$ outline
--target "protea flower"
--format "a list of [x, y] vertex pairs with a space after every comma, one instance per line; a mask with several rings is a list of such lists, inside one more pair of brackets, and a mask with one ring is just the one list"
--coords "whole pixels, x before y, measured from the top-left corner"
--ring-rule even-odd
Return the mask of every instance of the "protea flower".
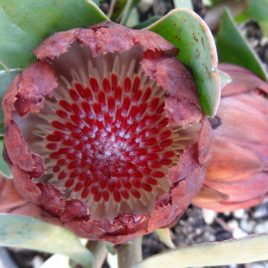
[[35, 51], [38, 60], [17, 76], [4, 96], [3, 103], [6, 129], [5, 138], [5, 156], [12, 169], [17, 190], [25, 198], [41, 207], [47, 218], [55, 223], [62, 224], [71, 229], [81, 236], [91, 239], [106, 239], [116, 243], [123, 242], [139, 234], [145, 234], [157, 228], [173, 224], [184, 211], [201, 186], [209, 155], [209, 147], [211, 140], [211, 128], [199, 106], [194, 81], [189, 71], [176, 59], [177, 49], [157, 34], [144, 30], [136, 31], [108, 22], [86, 29], [75, 29], [55, 34], [43, 42]]
[[211, 209], [218, 211], [231, 211], [237, 209], [250, 207], [261, 203], [268, 194], [268, 140], [267, 136], [268, 130], [268, 103], [266, 95], [268, 92], [268, 84], [264, 82], [249, 71], [243, 68], [233, 65], [221, 64], [220, 69], [230, 75], [233, 81], [223, 88], [221, 103], [216, 117], [211, 122], [215, 136], [215, 142], [212, 152], [212, 160], [208, 168], [203, 189], [195, 199], [193, 203], [198, 206]]
[[0, 213], [4, 213], [17, 214], [38, 217], [41, 215], [40, 208], [36, 205], [26, 200], [19, 195], [15, 187], [14, 186], [13, 180], [8, 179], [4, 177], [0, 174]]

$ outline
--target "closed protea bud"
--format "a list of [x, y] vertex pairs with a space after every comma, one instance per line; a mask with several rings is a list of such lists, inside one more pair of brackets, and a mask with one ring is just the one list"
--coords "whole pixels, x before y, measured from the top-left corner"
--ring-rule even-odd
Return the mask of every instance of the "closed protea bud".
[[211, 209], [218, 211], [228, 211], [243, 208], [247, 208], [261, 203], [268, 194], [268, 176], [267, 172], [268, 168], [268, 101], [266, 95], [268, 92], [268, 84], [259, 79], [249, 71], [243, 68], [234, 65], [222, 64], [219, 68], [231, 76], [232, 82], [223, 88], [221, 103], [216, 117], [211, 120], [211, 124], [215, 135], [215, 140], [213, 149], [212, 160], [208, 168], [204, 185], [199, 195], [195, 198], [193, 203], [198, 206]]
[[135, 31], [109, 22], [86, 29], [76, 29], [55, 34], [43, 42], [35, 51], [38, 61], [29, 67], [16, 77], [4, 97], [3, 106], [6, 127], [5, 140], [5, 156], [12, 169], [16, 188], [23, 197], [38, 205], [45, 212], [48, 218], [71, 229], [79, 235], [91, 239], [106, 239], [116, 243], [122, 242], [136, 235], [148, 233], [157, 228], [172, 225], [184, 211], [201, 187], [208, 158], [211, 129], [198, 104], [194, 81], [188, 70], [176, 59], [177, 49], [158, 35], [145, 30]]

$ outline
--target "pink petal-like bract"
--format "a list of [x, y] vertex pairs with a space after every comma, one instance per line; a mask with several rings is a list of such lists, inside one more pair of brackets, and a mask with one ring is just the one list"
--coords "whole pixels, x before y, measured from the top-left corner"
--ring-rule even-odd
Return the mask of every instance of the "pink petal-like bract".
[[121, 243], [133, 237], [151, 232], [157, 228], [171, 226], [180, 217], [202, 185], [204, 174], [209, 158], [209, 150], [212, 139], [211, 128], [199, 105], [194, 81], [188, 69], [176, 59], [177, 49], [157, 34], [144, 30], [136, 31], [110, 22], [106, 22], [87, 29], [76, 29], [55, 34], [43, 42], [35, 51], [38, 60], [17, 76], [4, 96], [3, 105], [6, 126], [4, 155], [12, 169], [15, 185], [20, 195], [40, 208], [48, 221], [62, 225], [72, 230], [80, 236], [95, 240], [101, 239], [117, 243]]
[[237, 209], [246, 208], [260, 204], [268, 196], [268, 135], [268, 102], [267, 98], [268, 88], [268, 84], [257, 77], [249, 71], [238, 66], [227, 64], [220, 64], [220, 69], [231, 76], [232, 82], [223, 88], [221, 104], [215, 118], [211, 119], [211, 124], [214, 130], [215, 140], [212, 152], [212, 160], [208, 168], [205, 181], [204, 186], [193, 202], [196, 206], [212, 209], [218, 211], [232, 211]]

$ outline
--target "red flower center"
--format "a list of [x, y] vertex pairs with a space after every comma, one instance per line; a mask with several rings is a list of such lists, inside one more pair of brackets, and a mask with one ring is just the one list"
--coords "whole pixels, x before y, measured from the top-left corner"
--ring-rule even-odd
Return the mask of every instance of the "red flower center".
[[41, 181], [45, 178], [51, 183], [63, 187], [68, 196], [79, 199], [86, 203], [95, 216], [104, 216], [113, 217], [121, 213], [145, 212], [150, 211], [156, 196], [167, 191], [169, 184], [167, 178], [167, 170], [176, 163], [181, 151], [186, 146], [181, 142], [187, 138], [179, 136], [179, 130], [169, 126], [169, 120], [165, 115], [165, 91], [136, 68], [137, 62], [133, 60], [127, 71], [119, 67], [116, 59], [111, 71], [100, 73], [95, 66], [89, 64], [88, 74], [72, 72], [72, 81], [68, 82], [65, 78], [65, 84], [59, 87], [51, 99], [47, 99], [44, 110], [39, 116], [46, 122], [38, 125], [35, 134], [42, 138], [45, 149], [45, 161], [47, 169], [47, 173]]

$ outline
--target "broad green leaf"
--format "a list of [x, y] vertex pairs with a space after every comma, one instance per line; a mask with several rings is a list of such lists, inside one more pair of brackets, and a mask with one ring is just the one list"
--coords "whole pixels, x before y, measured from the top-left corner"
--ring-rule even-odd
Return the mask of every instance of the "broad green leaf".
[[259, 22], [268, 22], [268, 0], [248, 0], [248, 5], [247, 9], [238, 16], [237, 15], [237, 20], [241, 22], [249, 19], [252, 19]]
[[[2, 103], [2, 98], [5, 92], [10, 84], [14, 78], [21, 70], [19, 69], [12, 69], [8, 70], [0, 70], [0, 103]], [[3, 135], [4, 129], [3, 119], [3, 115], [2, 108], [0, 108], [0, 137], [4, 136]]]
[[134, 268], [161, 268], [165, 267], [172, 268], [195, 267], [206, 267], [224, 265], [228, 265], [240, 263], [247, 263], [268, 260], [268, 235], [257, 235], [237, 240], [229, 240], [222, 242], [210, 243], [206, 243], [184, 248], [174, 250], [164, 253], [155, 255], [146, 259], [142, 262], [135, 265]]
[[220, 27], [220, 30], [216, 37], [216, 41], [217, 45], [219, 58], [221, 62], [233, 63], [244, 67], [250, 70], [263, 79], [267, 80], [267, 75], [263, 66], [257, 55], [249, 45], [246, 40], [241, 34], [238, 29], [229, 11], [225, 10], [222, 16]]
[[181, 8], [183, 9], [175, 9], [162, 18], [158, 21], [148, 27], [148, 29], [159, 34], [176, 46], [179, 50], [178, 59], [185, 64], [192, 70], [196, 83], [198, 89], [200, 102], [207, 115], [212, 116], [216, 113], [220, 100], [220, 80], [217, 68], [217, 53], [213, 37], [207, 25], [197, 14], [190, 10]]
[[193, 9], [192, 1], [190, 0], [174, 0], [174, 4], [175, 8], [184, 8]]
[[0, 246], [9, 247], [15, 247], [59, 254], [68, 256], [76, 262], [86, 267], [92, 267], [92, 262], [93, 256], [80, 242], [78, 237], [68, 230], [64, 228], [51, 224], [46, 223], [40, 220], [30, 217], [6, 214], [0, 214]]
[[59, 31], [62, 31], [77, 27], [85, 27], [104, 21], [108, 19], [97, 6], [95, 3], [89, 0], [70, 0], [66, 1], [58, 0], [0, 0], [0, 34], [1, 38], [0, 47], [0, 61], [10, 68], [22, 68], [30, 64], [34, 58], [32, 53], [39, 43], [52, 34]]
[[160, 229], [159, 229], [155, 231], [158, 236], [160, 241], [165, 244], [165, 245], [171, 249], [175, 249], [175, 246], [171, 238], [171, 232], [169, 228], [162, 228]]
[[10, 178], [12, 174], [11, 173], [10, 169], [7, 164], [3, 158], [3, 140], [1, 137], [0, 142], [0, 173], [2, 173], [5, 177]]

